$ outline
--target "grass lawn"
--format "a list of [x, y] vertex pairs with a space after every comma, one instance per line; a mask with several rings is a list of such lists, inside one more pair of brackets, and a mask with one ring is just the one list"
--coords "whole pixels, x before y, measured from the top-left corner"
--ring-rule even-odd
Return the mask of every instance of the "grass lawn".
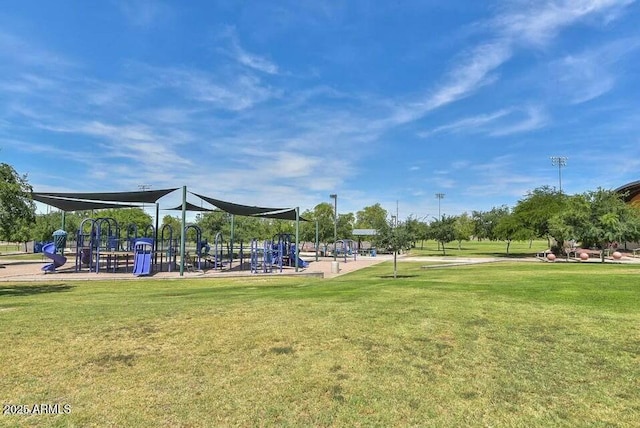
[[[459, 249], [458, 242], [452, 242], [445, 245], [445, 253], [447, 256], [466, 257], [529, 257], [545, 250], [549, 248], [547, 241], [538, 239], [531, 242], [527, 241], [513, 241], [510, 246], [509, 255], [506, 252], [506, 241], [491, 241], [487, 240], [479, 241], [462, 241]], [[436, 241], [430, 240], [425, 240], [424, 242], [418, 241], [416, 247], [410, 251], [410, 255], [419, 256], [443, 256], [443, 251]]]
[[281, 425], [312, 426], [604, 426], [640, 427], [640, 266], [619, 265], [504, 262], [433, 270], [421, 269], [419, 263], [400, 263], [398, 280], [391, 279], [392, 265], [386, 263], [330, 280], [308, 278], [70, 282], [66, 283], [0, 284], [0, 400], [5, 405], [68, 404], [72, 413], [64, 415], [0, 415], [0, 426], [258, 426]]

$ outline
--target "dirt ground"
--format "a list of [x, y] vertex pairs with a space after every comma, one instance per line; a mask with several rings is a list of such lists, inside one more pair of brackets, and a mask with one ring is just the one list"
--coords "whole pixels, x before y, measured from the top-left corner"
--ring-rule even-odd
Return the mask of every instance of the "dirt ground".
[[[131, 272], [131, 265], [126, 273], [123, 268], [114, 273], [102, 268], [99, 273], [90, 272], [85, 268], [79, 272], [75, 272], [75, 261], [73, 255], [68, 255], [68, 260], [66, 264], [59, 268], [53, 273], [45, 273], [40, 269], [51, 261], [43, 256], [42, 260], [27, 260], [11, 259], [10, 256], [0, 259], [0, 282], [23, 281], [46, 281], [104, 279], [130, 279], [143, 280], [151, 278], [156, 279], [163, 279], [180, 278], [179, 269], [172, 272], [155, 272], [151, 275], [136, 277]], [[272, 273], [263, 273], [253, 274], [248, 270], [241, 270], [237, 268], [232, 270], [207, 270], [185, 269], [183, 277], [188, 278], [203, 278], [241, 276], [254, 277], [268, 275], [295, 275], [316, 276], [326, 278], [331, 278], [391, 259], [393, 256], [381, 255], [375, 257], [361, 256], [354, 261], [351, 257], [345, 264], [344, 258], [338, 260], [339, 273], [332, 272], [333, 257], [320, 257], [316, 263], [315, 256], [302, 254], [302, 258], [310, 263], [308, 268], [300, 268], [295, 273], [295, 268], [285, 267], [281, 273], [274, 269]]]

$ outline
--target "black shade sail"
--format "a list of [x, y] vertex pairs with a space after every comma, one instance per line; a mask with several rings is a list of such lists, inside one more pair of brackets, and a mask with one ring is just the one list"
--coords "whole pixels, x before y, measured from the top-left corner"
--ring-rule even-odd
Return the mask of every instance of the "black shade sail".
[[[191, 193], [200, 198], [226, 212], [234, 215], [249, 216], [255, 216], [265, 218], [269, 218], [287, 220], [296, 220], [296, 208], [273, 208], [241, 205], [220, 200], [194, 193]], [[308, 221], [300, 217], [299, 217], [299, 221]]]
[[[186, 204], [186, 211], [205, 212], [210, 212], [217, 211], [212, 209], [204, 207], [199, 206], [191, 203], [187, 201]], [[172, 208], [168, 208], [165, 210], [177, 211], [181, 211], [182, 209], [182, 205], [178, 205], [178, 206]]]
[[129, 208], [136, 207], [139, 205], [108, 203], [95, 201], [73, 200], [75, 199], [57, 198], [51, 197], [47, 195], [38, 193], [33, 193], [32, 196], [33, 200], [34, 200], [59, 209], [63, 211], [79, 211], [114, 208]]
[[170, 193], [178, 189], [179, 188], [174, 188], [170, 189], [165, 189], [142, 191], [123, 192], [89, 193], [62, 193], [40, 192], [36, 194], [56, 198], [60, 198], [84, 200], [89, 200], [105, 202], [138, 203], [154, 203], [161, 198]]

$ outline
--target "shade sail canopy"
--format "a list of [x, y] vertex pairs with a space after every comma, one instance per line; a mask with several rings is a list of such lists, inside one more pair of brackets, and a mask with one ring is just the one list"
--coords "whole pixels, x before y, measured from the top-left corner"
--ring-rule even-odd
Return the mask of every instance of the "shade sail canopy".
[[[209, 208], [199, 206], [191, 203], [187, 201], [186, 204], [186, 211], [205, 212], [211, 212], [216, 211]], [[168, 208], [165, 210], [177, 211], [181, 211], [183, 207], [182, 208], [182, 204], [172, 208]]]
[[70, 193], [40, 192], [36, 194], [57, 198], [61, 198], [83, 200], [88, 200], [106, 202], [137, 203], [154, 203], [164, 196], [178, 189], [176, 187], [171, 189], [164, 189], [143, 191], [123, 192], [84, 193]]
[[126, 204], [108, 203], [96, 201], [90, 201], [50, 197], [50, 196], [38, 193], [33, 193], [32, 196], [33, 200], [34, 200], [59, 209], [63, 211], [78, 211], [115, 208], [128, 208], [137, 207], [137, 205]]
[[[233, 215], [250, 216], [287, 220], [296, 220], [296, 208], [273, 208], [242, 205], [224, 201], [198, 194], [192, 193], [194, 195], [200, 198], [222, 210]], [[299, 221], [308, 221], [306, 220], [299, 216]]]

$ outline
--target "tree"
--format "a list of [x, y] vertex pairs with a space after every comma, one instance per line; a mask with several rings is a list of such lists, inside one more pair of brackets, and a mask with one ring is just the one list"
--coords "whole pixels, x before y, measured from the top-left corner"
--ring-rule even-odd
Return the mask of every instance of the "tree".
[[531, 231], [525, 227], [519, 216], [513, 213], [509, 213], [499, 218], [499, 219], [494, 229], [494, 234], [496, 238], [506, 241], [507, 245], [506, 248], [506, 254], [509, 254], [510, 245], [513, 240], [525, 240], [531, 236]]
[[353, 227], [355, 220], [354, 213], [347, 213], [345, 214], [338, 214], [338, 220], [337, 227], [338, 239], [351, 239], [353, 235]]
[[304, 212], [303, 217], [314, 222], [304, 226], [305, 227], [313, 226], [313, 240], [315, 240], [315, 222], [318, 221], [318, 236], [319, 242], [324, 243], [333, 242], [334, 232], [334, 207], [331, 203], [323, 202], [314, 207], [313, 212]]
[[552, 218], [550, 232], [560, 246], [568, 239], [575, 239], [580, 242], [582, 246], [587, 247], [593, 246], [601, 250], [601, 261], [604, 262], [604, 249], [614, 242], [632, 241], [640, 239], [640, 212], [635, 208], [625, 203], [621, 195], [613, 191], [599, 188], [595, 191], [591, 191], [569, 197], [567, 201], [567, 208]]
[[543, 186], [528, 192], [524, 198], [518, 201], [513, 211], [521, 220], [526, 228], [532, 231], [534, 236], [542, 238], [547, 238], [549, 247], [551, 245], [550, 240], [550, 228], [549, 223], [551, 218], [564, 210], [566, 206], [567, 196], [561, 192], [557, 191], [549, 186]]
[[425, 240], [427, 235], [426, 231], [428, 228], [425, 223], [420, 221], [411, 215], [405, 220], [404, 224], [409, 235], [411, 242], [411, 247], [414, 248], [416, 247], [416, 243], [418, 239]]
[[35, 223], [35, 205], [31, 197], [32, 189], [28, 182], [26, 175], [20, 176], [10, 164], [2, 163], [0, 165], [0, 239], [7, 241], [11, 241], [15, 240], [15, 235], [24, 227]]
[[152, 217], [141, 208], [111, 208], [97, 211], [92, 217], [97, 218], [111, 218], [116, 221], [120, 230], [121, 236], [125, 235], [130, 228], [133, 229], [133, 224], [138, 232], [139, 237], [145, 230], [150, 231], [152, 226], [155, 227]]
[[398, 251], [407, 250], [411, 247], [411, 237], [406, 228], [406, 223], [399, 223], [396, 227], [390, 222], [386, 223], [379, 229], [374, 241], [376, 245], [379, 249], [383, 249], [394, 254], [394, 278], [397, 278], [397, 255]]
[[443, 255], [446, 255], [445, 244], [446, 244], [456, 239], [455, 230], [454, 226], [455, 222], [455, 217], [451, 216], [442, 215], [442, 219], [435, 219], [430, 225], [430, 237], [438, 242], [438, 244], [442, 246]]
[[455, 240], [459, 241], [458, 242], [458, 250], [462, 249], [461, 248], [461, 242], [464, 240], [469, 240], [474, 232], [474, 223], [471, 217], [465, 212], [455, 218], [454, 227]]
[[365, 207], [356, 213], [355, 227], [363, 229], [372, 229], [379, 230], [382, 228], [386, 227], [388, 214], [386, 210], [378, 203], [374, 204], [375, 205]]

